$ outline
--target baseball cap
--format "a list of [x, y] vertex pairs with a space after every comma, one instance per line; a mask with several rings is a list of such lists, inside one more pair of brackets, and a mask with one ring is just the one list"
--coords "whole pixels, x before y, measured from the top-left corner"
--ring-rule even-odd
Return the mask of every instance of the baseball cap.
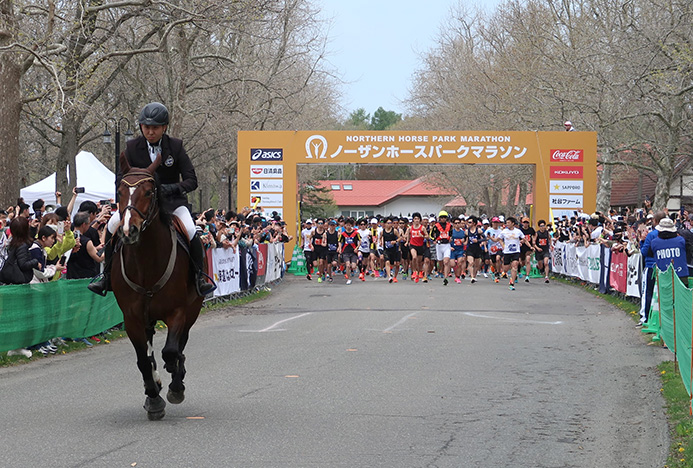
[[570, 121], [565, 121], [564, 124], [566, 126], [572, 126], [572, 122]]
[[435, 222], [436, 220], [436, 218], [434, 217], [429, 217], [429, 222]]
[[493, 218], [492, 216], [491, 222], [500, 222], [500, 221], [499, 217], [495, 216]]
[[312, 224], [312, 219], [309, 219], [304, 222], [307, 224]]
[[489, 224], [489, 220], [487, 219], [483, 219], [482, 224]]
[[330, 220], [328, 224], [332, 225], [336, 225], [338, 223], [334, 220]]
[[378, 221], [377, 218], [372, 218], [370, 222], [371, 224], [376, 223], [377, 225]]

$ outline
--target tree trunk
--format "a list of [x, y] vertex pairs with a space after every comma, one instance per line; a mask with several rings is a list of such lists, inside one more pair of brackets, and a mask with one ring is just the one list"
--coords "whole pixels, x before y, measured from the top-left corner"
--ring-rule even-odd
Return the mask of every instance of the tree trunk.
[[[57, 190], [64, 194], [70, 194], [77, 183], [77, 176], [75, 159], [79, 148], [79, 130], [81, 123], [81, 118], [75, 118], [74, 111], [70, 111], [62, 118], [62, 136], [56, 164], [56, 182]], [[66, 168], [69, 166], [69, 182], [68, 180]]]
[[603, 149], [601, 154], [602, 166], [602, 170], [599, 175], [596, 202], [596, 210], [607, 214], [611, 205], [612, 177], [613, 166], [611, 163], [613, 160], [613, 152], [609, 149]]
[[[12, 51], [6, 51], [0, 53], [0, 106], [0, 174], [0, 207], [5, 208], [16, 203], [20, 191], [19, 162], [19, 127], [21, 108], [20, 82], [22, 71], [19, 54]], [[0, 46], [7, 46], [14, 41], [13, 33], [15, 24], [12, 0], [0, 0]]]

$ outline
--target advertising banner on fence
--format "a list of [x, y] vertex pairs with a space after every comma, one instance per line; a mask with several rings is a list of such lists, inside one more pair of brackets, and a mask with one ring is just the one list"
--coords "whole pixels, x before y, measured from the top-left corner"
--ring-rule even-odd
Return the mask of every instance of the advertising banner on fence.
[[280, 278], [284, 267], [284, 244], [276, 243], [278, 244], [269, 244], [267, 254], [266, 265], [265, 282], [269, 282]]
[[642, 267], [642, 257], [640, 253], [637, 253], [628, 257], [627, 269], [628, 267], [627, 280], [627, 290], [626, 292], [627, 296], [640, 297], [641, 295]]
[[263, 244], [265, 243], [257, 245], [257, 276], [265, 276], [266, 272], [266, 268], [267, 264], [266, 261], [268, 253], [269, 244]]
[[626, 254], [622, 252], [613, 252], [611, 256], [609, 281], [611, 288], [624, 294], [627, 292], [628, 274], [628, 258]]
[[218, 287], [214, 292], [214, 296], [221, 296], [228, 295], [241, 290], [240, 285], [240, 263], [239, 254], [230, 248], [226, 249], [220, 248], [212, 249], [212, 256], [214, 279]]

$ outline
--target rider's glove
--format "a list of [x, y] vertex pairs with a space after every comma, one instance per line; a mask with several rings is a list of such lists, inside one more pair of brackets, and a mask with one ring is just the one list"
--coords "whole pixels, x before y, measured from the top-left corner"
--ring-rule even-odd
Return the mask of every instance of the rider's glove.
[[183, 194], [181, 187], [177, 182], [172, 184], [162, 184], [161, 189], [162, 195], [166, 198], [170, 198], [178, 196]]

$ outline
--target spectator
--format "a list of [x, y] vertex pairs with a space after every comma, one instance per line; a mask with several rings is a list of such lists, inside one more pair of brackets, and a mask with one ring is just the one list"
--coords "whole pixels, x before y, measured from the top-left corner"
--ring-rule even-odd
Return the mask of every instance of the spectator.
[[86, 234], [90, 227], [89, 222], [90, 214], [86, 212], [78, 212], [74, 218], [74, 223], [75, 235], [79, 235], [79, 247], [71, 253], [67, 266], [67, 278], [71, 279], [92, 278], [98, 274], [98, 264], [104, 261], [103, 254], [99, 254], [93, 240], [89, 237]]
[[576, 131], [576, 130], [571, 121], [565, 121], [564, 124], [565, 131], [570, 132]]
[[[658, 237], [658, 233], [657, 229], [652, 229], [645, 237], [641, 244], [641, 253], [643, 257], [645, 270], [643, 276], [641, 298], [640, 320], [637, 327], [641, 327], [649, 318], [649, 314], [655, 283], [655, 274], [654, 267], [656, 263], [651, 251], [650, 246], [652, 240]], [[666, 217], [666, 213], [662, 211], [658, 211], [651, 218], [654, 224], [658, 225], [660, 221]]]
[[676, 228], [675, 223], [672, 219], [665, 217], [659, 223], [657, 228], [658, 234], [650, 243], [649, 250], [655, 261], [658, 268], [662, 271], [665, 271], [671, 263], [677, 275], [686, 287], [688, 284], [688, 269], [686, 259], [686, 247], [684, 238], [678, 235]]
[[55, 272], [55, 268], [54, 266], [47, 268], [46, 248], [47, 249], [51, 248], [55, 243], [57, 234], [49, 225], [45, 225], [39, 229], [37, 238], [28, 250], [32, 258], [36, 260], [38, 264], [34, 271], [34, 277], [31, 281], [32, 283], [39, 282], [47, 282], [52, 278]]
[[29, 252], [29, 246], [33, 243], [29, 233], [29, 220], [25, 217], [21, 216], [12, 220], [10, 227], [12, 234], [8, 250], [8, 255], [0, 275], [0, 282], [11, 284], [25, 284], [30, 282], [33, 276], [33, 269], [38, 267], [38, 261], [32, 258]]
[[66, 253], [71, 250], [76, 246], [76, 241], [73, 233], [70, 228], [70, 224], [69, 220], [61, 220], [59, 215], [55, 213], [48, 213], [43, 216], [39, 230], [45, 226], [51, 227], [57, 235], [56, 241], [52, 247], [46, 248], [48, 264], [56, 264], [58, 260]]
[[7, 235], [8, 213], [4, 210], [0, 210], [0, 269], [1, 271], [7, 256], [7, 250], [9, 242], [9, 239]]
[[32, 203], [32, 207], [34, 214], [34, 218], [40, 221], [46, 209], [45, 203], [43, 199], [38, 199]]

